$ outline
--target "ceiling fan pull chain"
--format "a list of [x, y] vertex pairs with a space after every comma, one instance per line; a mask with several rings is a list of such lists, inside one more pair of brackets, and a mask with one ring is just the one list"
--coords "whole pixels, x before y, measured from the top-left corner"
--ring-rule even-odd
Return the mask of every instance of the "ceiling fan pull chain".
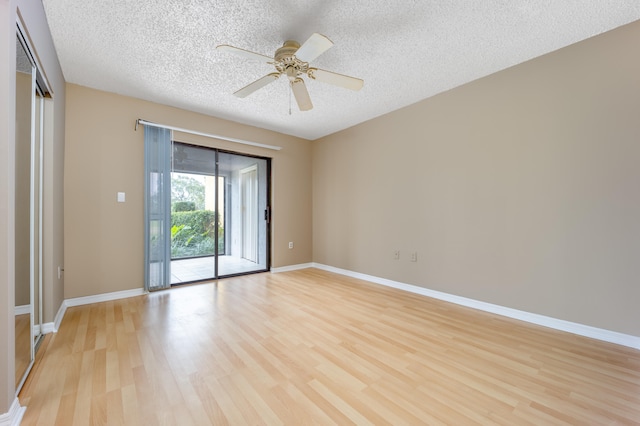
[[292, 113], [291, 111], [292, 97], [292, 82], [289, 82], [289, 115], [293, 114]]

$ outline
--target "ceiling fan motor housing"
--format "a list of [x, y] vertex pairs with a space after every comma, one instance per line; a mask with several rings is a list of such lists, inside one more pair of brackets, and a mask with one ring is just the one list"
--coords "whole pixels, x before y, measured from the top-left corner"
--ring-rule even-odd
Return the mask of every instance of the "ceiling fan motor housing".
[[301, 61], [295, 57], [295, 54], [300, 47], [299, 43], [292, 40], [288, 40], [283, 45], [283, 46], [276, 50], [274, 57], [275, 62], [274, 64], [277, 71], [286, 75], [293, 82], [298, 76], [307, 72], [309, 65], [307, 62]]

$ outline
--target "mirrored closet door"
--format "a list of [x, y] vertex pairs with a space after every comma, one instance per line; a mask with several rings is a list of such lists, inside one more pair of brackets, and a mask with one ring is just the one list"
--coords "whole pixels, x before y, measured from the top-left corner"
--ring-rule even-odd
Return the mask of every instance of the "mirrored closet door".
[[41, 305], [42, 285], [42, 219], [43, 157], [42, 134], [44, 93], [42, 80], [32, 55], [24, 38], [18, 29], [16, 40], [16, 133], [15, 156], [15, 328], [15, 382], [17, 390], [21, 387], [32, 364], [35, 356], [35, 350], [41, 338], [42, 309]]

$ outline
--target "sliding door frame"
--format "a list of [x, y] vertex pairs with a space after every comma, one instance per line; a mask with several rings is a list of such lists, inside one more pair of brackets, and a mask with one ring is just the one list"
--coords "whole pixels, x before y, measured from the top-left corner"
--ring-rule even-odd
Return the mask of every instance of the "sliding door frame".
[[[245, 275], [266, 272], [270, 271], [271, 267], [271, 219], [272, 215], [271, 184], [271, 164], [272, 158], [223, 149], [206, 147], [205, 148], [216, 149], [216, 161], [218, 164], [218, 154], [222, 153], [224, 154], [237, 155], [245, 157], [254, 158], [261, 160], [265, 160], [266, 166], [266, 207], [263, 215], [265, 222], [266, 231], [265, 240], [266, 257], [265, 262], [265, 269], [240, 273], [223, 275], [222, 278]], [[220, 277], [217, 270], [217, 259], [216, 262], [216, 279]], [[218, 170], [216, 163], [216, 173]], [[258, 217], [260, 217], [260, 212], [258, 212]], [[217, 244], [216, 246], [216, 254], [217, 252]]]
[[[214, 277], [209, 278], [213, 280], [222, 278], [267, 272], [271, 269], [271, 166], [272, 158], [235, 151], [227, 150], [209, 146], [195, 144], [173, 139], [170, 145], [179, 144], [194, 148], [211, 150], [215, 152], [215, 165], [214, 170], [215, 184], [214, 182], [215, 190], [214, 202], [215, 214], [214, 219], [215, 223], [214, 238], [215, 242], [214, 255]], [[220, 174], [220, 154], [231, 155], [257, 159], [265, 161], [266, 195], [266, 207], [264, 212], [257, 211], [256, 214], [259, 221], [262, 213], [265, 223], [265, 265], [264, 269], [255, 270], [237, 273], [220, 275], [218, 259], [220, 255], [218, 242], [220, 225], [219, 220], [220, 216], [219, 207], [219, 193], [220, 187], [219, 183], [222, 176]], [[232, 246], [226, 242], [227, 234], [227, 228], [226, 223], [223, 225], [225, 229], [225, 251]], [[224, 217], [225, 221], [230, 220], [226, 211]], [[225, 188], [225, 205], [228, 204], [226, 198], [227, 194]], [[170, 286], [182, 285], [183, 283], [177, 283]], [[170, 195], [171, 188], [166, 189]], [[184, 282], [186, 284], [198, 281]], [[205, 281], [210, 279], [204, 279], [199, 281]], [[171, 169], [173, 173], [173, 162]], [[228, 175], [225, 180], [229, 179]], [[178, 173], [186, 173], [182, 171]]]

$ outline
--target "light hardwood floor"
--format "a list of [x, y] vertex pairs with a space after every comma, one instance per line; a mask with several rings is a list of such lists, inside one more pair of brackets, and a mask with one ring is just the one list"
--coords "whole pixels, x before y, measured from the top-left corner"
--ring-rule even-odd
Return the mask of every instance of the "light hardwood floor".
[[540, 327], [314, 269], [276, 274], [259, 274], [180, 288], [122, 300], [69, 308], [57, 334], [48, 335], [32, 372], [19, 397], [27, 408], [22, 425], [133, 425], [358, 424], [451, 424], [636, 424], [640, 422], [640, 351]]

